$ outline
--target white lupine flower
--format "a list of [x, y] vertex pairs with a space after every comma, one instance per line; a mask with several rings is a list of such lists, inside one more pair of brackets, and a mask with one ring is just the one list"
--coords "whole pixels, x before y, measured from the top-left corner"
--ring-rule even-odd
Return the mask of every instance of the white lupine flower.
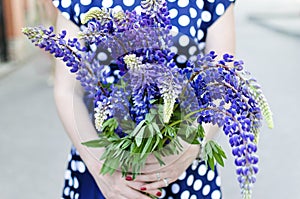
[[98, 101], [97, 103], [97, 107], [94, 108], [94, 110], [95, 126], [98, 131], [101, 131], [102, 127], [102, 126], [104, 122], [108, 117], [111, 113], [109, 109], [111, 106], [109, 101], [106, 103], [105, 103]]
[[129, 70], [130, 69], [139, 69], [142, 64], [139, 58], [138, 57], [137, 58], [135, 54], [130, 54], [123, 57], [124, 61], [126, 64]]
[[113, 14], [113, 16], [116, 20], [120, 21], [124, 19], [125, 15], [124, 11], [122, 10], [119, 11]]
[[164, 82], [160, 82], [159, 86], [160, 92], [162, 95], [164, 101], [163, 110], [163, 116], [164, 123], [168, 123], [173, 113], [173, 111], [176, 100], [181, 92], [181, 86], [177, 85], [173, 80], [173, 78], [172, 74], [165, 74], [164, 79], [163, 77]]

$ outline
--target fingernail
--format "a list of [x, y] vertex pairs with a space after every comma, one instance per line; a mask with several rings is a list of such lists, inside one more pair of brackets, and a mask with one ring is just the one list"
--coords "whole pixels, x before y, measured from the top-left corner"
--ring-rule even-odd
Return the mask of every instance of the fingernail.
[[163, 194], [161, 192], [157, 192], [156, 195], [157, 196], [159, 197]]
[[147, 190], [147, 188], [145, 187], [141, 187], [140, 190], [143, 191]]
[[132, 181], [133, 180], [131, 176], [127, 176], [124, 178], [128, 181]]

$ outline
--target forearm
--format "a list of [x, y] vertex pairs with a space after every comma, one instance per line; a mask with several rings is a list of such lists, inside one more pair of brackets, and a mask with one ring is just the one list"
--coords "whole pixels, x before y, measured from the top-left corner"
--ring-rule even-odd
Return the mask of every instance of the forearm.
[[[85, 162], [98, 160], [102, 153], [102, 149], [94, 149], [88, 148], [80, 143], [91, 140], [97, 138], [97, 134], [92, 122], [89, 116], [88, 111], [83, 101], [83, 96], [84, 94], [83, 89], [80, 85], [79, 81], [77, 81], [75, 75], [70, 72], [68, 67], [60, 60], [56, 60], [54, 82], [54, 95], [58, 113], [65, 129], [73, 144], [78, 151], [81, 157]], [[57, 21], [56, 26], [57, 32], [61, 32], [63, 30], [67, 30], [68, 34], [66, 35], [66, 39], [71, 38], [71, 39], [77, 36], [79, 29], [76, 25], [66, 19], [60, 14], [57, 17]]]
[[69, 91], [65, 91], [61, 89], [57, 86], [55, 86], [54, 91], [55, 100], [57, 108], [58, 113], [64, 127], [64, 128], [73, 144], [78, 151], [81, 157], [85, 162], [89, 161], [93, 161], [97, 160], [101, 156], [103, 149], [98, 148], [96, 149], [92, 148], [88, 148], [81, 144], [83, 142], [98, 138], [97, 134], [92, 122], [89, 117], [87, 109], [83, 101], [82, 97], [77, 94], [71, 90]]

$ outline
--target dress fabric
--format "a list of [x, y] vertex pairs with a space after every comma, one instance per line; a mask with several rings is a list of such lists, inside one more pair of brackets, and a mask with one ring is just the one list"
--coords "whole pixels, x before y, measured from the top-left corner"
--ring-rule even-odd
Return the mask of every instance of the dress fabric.
[[[187, 59], [195, 59], [195, 55], [202, 52], [205, 46], [205, 42], [207, 30], [226, 10], [233, 1], [231, 0], [166, 0], [170, 14], [172, 26], [172, 34], [174, 37], [174, 46], [171, 50], [177, 54], [175, 58], [178, 64], [184, 64]], [[178, 179], [167, 187], [162, 189], [162, 196], [158, 198], [171, 199], [218, 199], [222, 198], [220, 177], [216, 169], [214, 171], [206, 167], [205, 162], [201, 162], [197, 166], [191, 165]], [[68, 167], [65, 173], [65, 182], [62, 197], [64, 199], [102, 199], [106, 198], [102, 194], [78, 153], [73, 146], [68, 157]], [[140, 10], [140, 0], [53, 0], [53, 4], [58, 8], [65, 17], [73, 22], [80, 27], [82, 25], [80, 20], [84, 13], [95, 7], [109, 7], [115, 10], [121, 9], [126, 10]], [[117, 77], [113, 75], [116, 71], [111, 67], [113, 73], [110, 82], [114, 82]]]

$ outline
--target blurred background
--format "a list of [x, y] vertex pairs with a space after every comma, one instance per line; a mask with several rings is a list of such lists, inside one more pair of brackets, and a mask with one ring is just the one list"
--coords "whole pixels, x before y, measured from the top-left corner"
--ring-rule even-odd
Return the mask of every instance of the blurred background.
[[[62, 188], [67, 156], [71, 145], [57, 116], [52, 94], [52, 81], [53, 61], [50, 56], [33, 46], [21, 33], [21, 27], [42, 24], [47, 26], [55, 23], [56, 11], [51, 5], [51, 0], [0, 0], [0, 172], [0, 199], [35, 199], [39, 198], [48, 199], [60, 198]], [[299, 114], [300, 58], [300, 0], [241, 0], [236, 2], [237, 57], [244, 60], [247, 68], [260, 82], [274, 114], [275, 128], [271, 131], [264, 125], [261, 132], [259, 147], [260, 169], [253, 191], [253, 199], [265, 199], [300, 198], [300, 134], [298, 124], [300, 120]], [[225, 164], [225, 168], [221, 168], [224, 199], [239, 199], [240, 195], [232, 159], [230, 156]], [[220, 135], [218, 139], [230, 155], [230, 150], [225, 136]]]

